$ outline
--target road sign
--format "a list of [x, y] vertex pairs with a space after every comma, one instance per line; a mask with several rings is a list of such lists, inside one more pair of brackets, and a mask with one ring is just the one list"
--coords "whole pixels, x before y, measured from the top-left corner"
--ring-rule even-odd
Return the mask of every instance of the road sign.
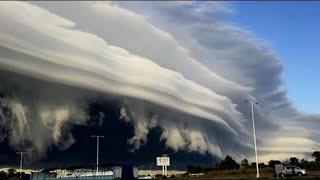
[[283, 164], [275, 164], [275, 172], [278, 179], [283, 172]]
[[170, 166], [170, 158], [168, 157], [157, 157], [156, 160], [157, 166]]

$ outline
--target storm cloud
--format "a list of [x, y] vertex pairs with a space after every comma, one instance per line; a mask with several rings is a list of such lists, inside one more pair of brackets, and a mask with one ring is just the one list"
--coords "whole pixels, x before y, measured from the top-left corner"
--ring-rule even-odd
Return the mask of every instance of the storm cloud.
[[[66, 149], [76, 141], [70, 132], [74, 125], [86, 126], [93, 119], [88, 112], [89, 104], [98, 99], [107, 101], [114, 98], [120, 104], [118, 121], [134, 124], [134, 135], [126, 140], [131, 147], [127, 151], [134, 151], [147, 144], [149, 131], [157, 127], [162, 130], [159, 142], [164, 141], [167, 148], [177, 151], [196, 152], [221, 157], [227, 154], [235, 155], [239, 158], [252, 156], [251, 116], [249, 106], [243, 102], [249, 98], [261, 102], [255, 109], [257, 123], [259, 152], [263, 160], [267, 159], [275, 152], [279, 154], [288, 152], [303, 156], [319, 147], [316, 137], [319, 116], [305, 114], [295, 109], [286, 94], [286, 89], [281, 77], [283, 67], [280, 60], [268, 47], [266, 42], [258, 39], [248, 31], [224, 21], [221, 16], [233, 12], [227, 4], [206, 2], [185, 2], [181, 3], [165, 2], [144, 3], [129, 2], [1, 2], [0, 13], [0, 38], [1, 100], [0, 122], [2, 136], [9, 140], [11, 147], [18, 149], [25, 149], [38, 155], [44, 155], [49, 147], [54, 146]], [[100, 113], [95, 119], [102, 118], [108, 114]], [[298, 144], [291, 139], [301, 138]]]

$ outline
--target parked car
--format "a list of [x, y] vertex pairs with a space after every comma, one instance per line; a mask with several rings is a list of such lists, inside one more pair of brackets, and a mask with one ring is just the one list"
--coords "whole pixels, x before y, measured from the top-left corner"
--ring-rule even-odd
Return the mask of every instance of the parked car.
[[283, 169], [280, 175], [283, 176], [305, 176], [307, 175], [307, 171], [306, 170], [301, 168], [297, 166], [283, 166]]

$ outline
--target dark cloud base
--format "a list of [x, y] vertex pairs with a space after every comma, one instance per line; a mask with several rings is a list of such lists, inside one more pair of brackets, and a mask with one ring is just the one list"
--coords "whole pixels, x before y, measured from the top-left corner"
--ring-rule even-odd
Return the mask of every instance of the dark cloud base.
[[[155, 157], [164, 153], [170, 154], [172, 161], [172, 166], [179, 168], [183, 168], [187, 163], [212, 164], [217, 160], [208, 154], [206, 155], [181, 151], [177, 152], [166, 148], [164, 142], [160, 142], [161, 130], [160, 128], [155, 128], [150, 131], [147, 143], [133, 153], [129, 152], [130, 144], [129, 146], [126, 140], [133, 136], [133, 128], [132, 124], [121, 121], [118, 118], [118, 109], [114, 108], [112, 105], [104, 103], [90, 104], [90, 112], [93, 116], [98, 112], [97, 110], [105, 112], [108, 116], [104, 120], [100, 126], [97, 121], [89, 123], [92, 125], [84, 126], [72, 126], [72, 133], [77, 142], [68, 149], [66, 150], [60, 150], [56, 147], [51, 147], [47, 152], [46, 157], [37, 162], [33, 162], [29, 160], [26, 163], [26, 167], [36, 167], [41, 168], [46, 167], [63, 166], [84, 164], [91, 165], [95, 164], [95, 158], [96, 148], [95, 139], [90, 138], [91, 134], [105, 135], [105, 138], [101, 140], [100, 149], [100, 163], [117, 162], [132, 162], [138, 165], [148, 165], [155, 162]], [[18, 160], [15, 151], [8, 146], [6, 140], [0, 144], [0, 154], [2, 154], [0, 164], [3, 166], [11, 165], [16, 167]]]
[[[176, 168], [183, 168], [190, 163], [195, 164], [195, 163], [207, 165], [213, 164], [218, 159], [207, 153], [205, 155], [195, 152], [180, 151], [176, 152], [167, 148], [164, 141], [160, 139], [162, 133], [162, 129], [158, 127], [151, 129], [147, 138], [147, 142], [134, 152], [130, 152], [131, 146], [127, 141], [134, 136], [134, 125], [132, 121], [129, 122], [119, 119], [119, 111], [123, 104], [118, 98], [110, 97], [109, 98], [104, 95], [99, 95], [99, 93], [77, 88], [76, 92], [83, 95], [94, 94], [97, 98], [91, 99], [88, 105], [87, 114], [89, 119], [85, 125], [76, 125], [68, 124], [63, 127], [61, 131], [70, 131], [76, 142], [67, 149], [63, 150], [58, 147], [53, 145], [49, 147], [45, 156], [39, 159], [35, 160], [31, 157], [27, 157], [25, 163], [25, 167], [40, 168], [56, 167], [57, 166], [80, 165], [84, 164], [89, 165], [95, 164], [96, 152], [96, 141], [89, 135], [97, 134], [106, 136], [101, 140], [100, 149], [100, 163], [117, 162], [131, 162], [139, 166], [149, 166], [151, 162], [153, 167], [155, 166], [155, 157], [164, 153], [169, 154], [172, 160], [172, 166]], [[1, 78], [2, 80], [1, 86], [11, 87], [9, 89], [15, 87], [17, 91], [28, 93], [28, 89], [19, 89], [25, 87], [32, 86], [35, 94], [44, 87], [51, 89], [58, 89], [64, 91], [68, 91], [72, 92], [73, 88], [59, 84], [51, 83], [45, 81], [32, 78], [6, 71], [0, 71]], [[13, 148], [9, 146], [8, 138], [5, 138], [0, 144], [0, 166], [4, 167], [11, 166], [18, 167], [19, 158], [16, 154], [17, 147]], [[1, 96], [15, 96], [2, 88]], [[105, 117], [101, 118], [99, 114], [104, 113]], [[18, 147], [18, 150], [23, 150], [23, 147]], [[62, 136], [62, 139], [67, 137]]]

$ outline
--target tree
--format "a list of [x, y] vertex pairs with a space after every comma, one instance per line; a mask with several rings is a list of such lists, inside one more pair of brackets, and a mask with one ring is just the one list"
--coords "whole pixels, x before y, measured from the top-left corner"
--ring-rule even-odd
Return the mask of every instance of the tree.
[[187, 165], [187, 171], [190, 173], [199, 173], [203, 172], [203, 168], [199, 166], [197, 166]]
[[297, 166], [299, 165], [299, 160], [295, 157], [291, 157], [290, 160], [290, 165]]
[[13, 176], [15, 174], [16, 170], [11, 168], [12, 169], [8, 169], [8, 174], [9, 176]]
[[1, 171], [0, 174], [0, 179], [7, 179], [7, 173], [3, 171]]
[[302, 160], [301, 158], [300, 163], [301, 168], [309, 168], [310, 165], [308, 164], [310, 164], [307, 160], [303, 159]]
[[231, 156], [227, 155], [224, 160], [223, 160], [219, 163], [216, 165], [218, 169], [224, 170], [227, 169], [237, 169], [241, 166], [234, 160], [233, 160]]
[[241, 167], [245, 168], [249, 168], [249, 163], [247, 159], [243, 159], [241, 162]]
[[260, 163], [258, 164], [259, 168], [266, 168], [267, 167], [264, 163]]
[[312, 157], [315, 158], [316, 163], [317, 162], [320, 162], [320, 151], [316, 151], [312, 153]]
[[275, 164], [281, 164], [281, 161], [277, 160], [270, 160], [268, 163], [269, 167], [274, 168], [275, 166]]
[[256, 162], [252, 162], [249, 167], [250, 168], [256, 168]]
[[299, 164], [300, 167], [305, 169], [312, 170], [316, 170], [320, 169], [320, 163], [315, 161], [308, 161], [304, 159], [301, 159], [300, 163]]

